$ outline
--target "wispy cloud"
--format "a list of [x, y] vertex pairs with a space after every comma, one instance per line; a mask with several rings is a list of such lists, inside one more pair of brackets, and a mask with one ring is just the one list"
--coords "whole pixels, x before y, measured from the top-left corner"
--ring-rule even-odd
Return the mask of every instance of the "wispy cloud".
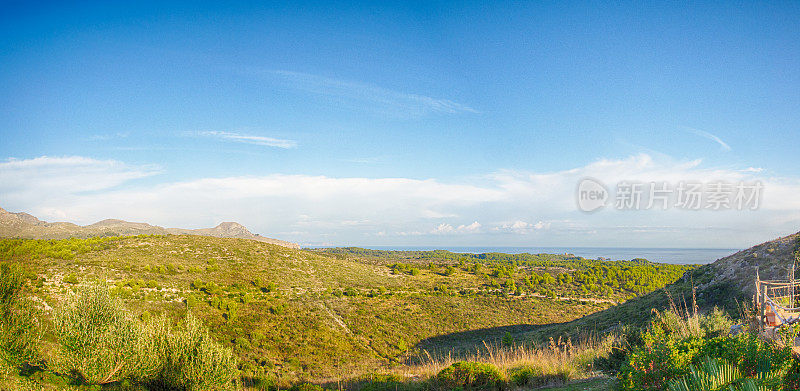
[[708, 132], [702, 130], [691, 128], [686, 128], [691, 132], [699, 136], [706, 138], [715, 142], [721, 146], [725, 151], [731, 151], [732, 148], [725, 142], [717, 136]]
[[293, 140], [272, 138], [270, 137], [247, 135], [232, 132], [216, 131], [205, 131], [197, 133], [202, 136], [214, 137], [230, 141], [255, 145], [280, 148], [289, 149], [297, 146], [297, 142]]
[[89, 141], [106, 141], [114, 139], [123, 139], [129, 137], [129, 132], [116, 132], [118, 133], [96, 134], [91, 136], [86, 139]]
[[331, 78], [299, 72], [278, 70], [276, 71], [267, 71], [266, 74], [273, 77], [286, 86], [298, 90], [328, 97], [336, 98], [337, 102], [357, 108], [369, 109], [387, 114], [414, 117], [433, 114], [479, 113], [473, 107], [450, 100], [396, 91], [365, 83]]

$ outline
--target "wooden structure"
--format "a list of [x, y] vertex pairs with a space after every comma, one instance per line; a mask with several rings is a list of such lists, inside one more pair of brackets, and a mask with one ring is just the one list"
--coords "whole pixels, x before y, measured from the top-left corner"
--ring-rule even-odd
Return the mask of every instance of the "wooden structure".
[[757, 308], [760, 312], [761, 327], [762, 331], [766, 332], [800, 321], [800, 287], [798, 287], [799, 282], [795, 281], [793, 277], [793, 272], [789, 272], [789, 278], [785, 280], [761, 280], [757, 270], [755, 283], [756, 293], [756, 300]]

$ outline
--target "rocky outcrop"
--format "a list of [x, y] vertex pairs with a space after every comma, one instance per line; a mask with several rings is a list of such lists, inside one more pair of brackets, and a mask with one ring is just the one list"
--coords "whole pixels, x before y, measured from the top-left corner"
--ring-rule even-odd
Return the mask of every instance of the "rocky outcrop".
[[[707, 291], [716, 286], [725, 286], [736, 289], [746, 296], [752, 297], [755, 292], [755, 278], [757, 269], [761, 280], [787, 279], [800, 244], [800, 233], [794, 234], [763, 243], [720, 259], [709, 265], [705, 266], [702, 274], [704, 278], [698, 285], [698, 291]], [[800, 271], [796, 275], [800, 278]], [[800, 261], [797, 266], [800, 270]]]

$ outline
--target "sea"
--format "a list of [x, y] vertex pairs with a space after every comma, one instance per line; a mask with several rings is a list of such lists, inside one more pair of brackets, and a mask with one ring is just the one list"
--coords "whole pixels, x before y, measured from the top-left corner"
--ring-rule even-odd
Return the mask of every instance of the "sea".
[[439, 247], [433, 246], [429, 247], [383, 246], [362, 246], [365, 248], [379, 250], [405, 250], [418, 251], [445, 250], [458, 253], [488, 253], [493, 252], [513, 254], [525, 253], [570, 254], [588, 259], [629, 260], [637, 258], [643, 258], [654, 262], [676, 264], [706, 264], [739, 251], [739, 249], [699, 248], [636, 248], [614, 247]]

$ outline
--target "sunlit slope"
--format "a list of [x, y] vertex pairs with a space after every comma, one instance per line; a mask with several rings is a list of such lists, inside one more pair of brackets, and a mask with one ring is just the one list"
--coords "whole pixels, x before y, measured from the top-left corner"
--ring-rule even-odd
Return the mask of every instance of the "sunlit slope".
[[[569, 296], [577, 291], [576, 284], [537, 280], [535, 286], [531, 281], [540, 271], [513, 266], [435, 265], [413, 268], [375, 264], [359, 258], [293, 249], [250, 240], [171, 235], [46, 241], [1, 239], [0, 257], [22, 264], [35, 276], [38, 293], [49, 308], [72, 287], [98, 279], [108, 280], [119, 294], [144, 317], [164, 312], [176, 318], [190, 308], [208, 324], [219, 340], [234, 347], [246, 373], [273, 373], [284, 376], [312, 376], [316, 378], [334, 378], [344, 374], [373, 371], [378, 367], [407, 359], [421, 349], [441, 351], [469, 348], [484, 341], [499, 340], [506, 331], [521, 332], [531, 325], [566, 322], [611, 306], [610, 301]], [[569, 271], [561, 266], [549, 272]], [[501, 279], [492, 275], [510, 273]]]

